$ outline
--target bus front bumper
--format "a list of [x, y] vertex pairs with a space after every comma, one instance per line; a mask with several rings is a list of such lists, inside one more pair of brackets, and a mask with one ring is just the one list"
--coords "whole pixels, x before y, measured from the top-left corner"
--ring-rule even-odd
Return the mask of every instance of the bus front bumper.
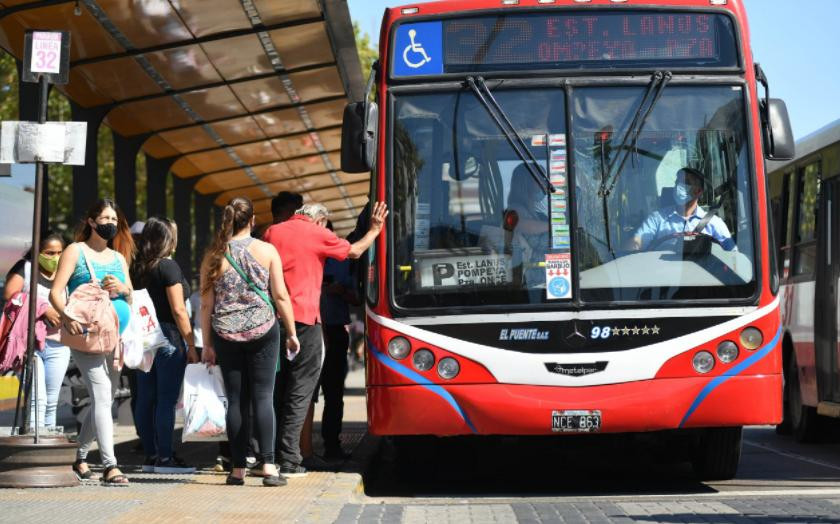
[[778, 424], [782, 417], [782, 375], [769, 375], [740, 375], [721, 380], [711, 377], [663, 378], [637, 382], [576, 388], [565, 387], [499, 384], [438, 385], [428, 384], [367, 387], [369, 432], [378, 435], [541, 435], [562, 432], [552, 428], [553, 415], [574, 411], [600, 414], [600, 433], [645, 432], [670, 429], [767, 424]]

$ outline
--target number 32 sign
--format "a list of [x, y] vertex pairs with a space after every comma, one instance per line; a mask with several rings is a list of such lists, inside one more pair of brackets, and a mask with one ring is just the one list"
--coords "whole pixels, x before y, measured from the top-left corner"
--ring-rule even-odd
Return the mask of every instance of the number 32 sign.
[[58, 84], [66, 84], [68, 80], [70, 34], [66, 31], [45, 31], [31, 30], [26, 32], [25, 38], [24, 61], [24, 72], [22, 79], [29, 82], [37, 82], [40, 76], [46, 76], [49, 83]]

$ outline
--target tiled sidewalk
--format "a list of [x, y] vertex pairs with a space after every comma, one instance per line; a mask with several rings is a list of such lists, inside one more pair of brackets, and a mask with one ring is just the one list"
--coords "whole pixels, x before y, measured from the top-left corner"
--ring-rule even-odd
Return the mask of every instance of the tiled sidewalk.
[[[89, 524], [96, 522], [140, 522], [144, 523], [184, 521], [207, 522], [333, 522], [338, 516], [342, 507], [353, 500], [361, 484], [361, 471], [375, 451], [376, 439], [363, 440], [366, 431], [363, 371], [357, 370], [349, 375], [347, 381], [348, 393], [345, 397], [345, 421], [342, 439], [345, 450], [355, 452], [349, 460], [331, 464], [328, 470], [310, 472], [306, 477], [289, 479], [287, 487], [263, 488], [260, 478], [248, 478], [244, 487], [225, 486], [225, 473], [217, 473], [212, 470], [216, 455], [217, 443], [187, 443], [176, 446], [180, 457], [202, 469], [192, 475], [161, 475], [141, 473], [142, 455], [132, 451], [137, 442], [133, 426], [124, 424], [116, 425], [117, 456], [132, 484], [126, 487], [104, 487], [96, 480], [85, 481], [80, 487], [70, 488], [15, 490], [0, 490], [0, 513], [7, 522], [56, 522]], [[313, 443], [316, 453], [322, 451], [319, 420], [324, 398], [317, 405]]]

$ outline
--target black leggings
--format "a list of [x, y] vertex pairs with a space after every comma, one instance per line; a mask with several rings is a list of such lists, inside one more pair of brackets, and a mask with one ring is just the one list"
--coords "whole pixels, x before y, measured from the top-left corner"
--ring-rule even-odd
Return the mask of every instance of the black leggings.
[[222, 372], [228, 403], [226, 419], [228, 439], [230, 443], [233, 468], [246, 468], [246, 454], [248, 445], [251, 411], [250, 406], [252, 402], [255, 419], [254, 429], [261, 453], [261, 460], [265, 463], [274, 464], [275, 419], [273, 408], [274, 381], [280, 343], [278, 326], [276, 322], [267, 333], [258, 339], [246, 342], [235, 342], [222, 339], [214, 331], [213, 335], [218, 364]]

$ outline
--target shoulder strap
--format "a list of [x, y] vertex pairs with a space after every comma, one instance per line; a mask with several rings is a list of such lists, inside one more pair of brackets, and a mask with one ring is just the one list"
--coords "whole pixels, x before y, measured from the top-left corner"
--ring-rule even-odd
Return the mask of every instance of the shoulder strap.
[[228, 251], [226, 251], [225, 256], [227, 260], [240, 276], [249, 286], [254, 292], [258, 295], [271, 307], [272, 311], [276, 311], [274, 305], [266, 293], [257, 287], [255, 283], [253, 282], [236, 262]]
[[710, 208], [706, 214], [698, 223], [693, 232], [699, 235], [714, 217], [718, 211], [721, 206], [718, 204]]
[[85, 251], [85, 246], [84, 242], [77, 242], [80, 251], [80, 255], [84, 257], [89, 273], [91, 277], [91, 282], [97, 285], [100, 285], [94, 269], [90, 260]]

